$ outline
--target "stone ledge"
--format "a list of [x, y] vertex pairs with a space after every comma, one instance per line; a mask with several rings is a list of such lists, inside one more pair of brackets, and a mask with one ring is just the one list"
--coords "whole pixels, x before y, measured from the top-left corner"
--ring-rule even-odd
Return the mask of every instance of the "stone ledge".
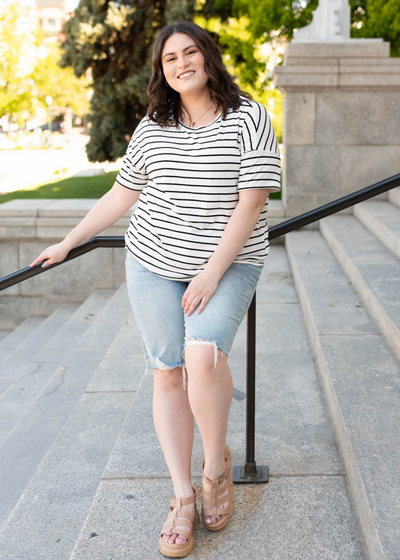
[[381, 39], [353, 39], [339, 43], [329, 42], [311, 41], [307, 43], [292, 42], [287, 45], [284, 56], [284, 66], [288, 57], [295, 57], [300, 58], [304, 57], [311, 58], [334, 58], [343, 57], [350, 58], [361, 57], [378, 58], [390, 56], [390, 43]]
[[[81, 198], [70, 199], [16, 199], [0, 204], [0, 218], [12, 216], [15, 217], [20, 216], [43, 217], [75, 217], [80, 218], [86, 215], [96, 203], [100, 199], [94, 198], [85, 199]], [[130, 217], [133, 211], [134, 205], [125, 213], [124, 217]]]
[[351, 66], [309, 66], [297, 66], [275, 67], [274, 72], [273, 83], [276, 88], [299, 87], [303, 92], [305, 87], [323, 87], [327, 88], [338, 87], [368, 87], [372, 86], [379, 87], [400, 87], [400, 66], [375, 67], [359, 66], [355, 67]]
[[337, 65], [344, 66], [380, 66], [400, 66], [400, 57], [383, 58], [371, 57], [366, 58], [358, 57], [349, 58], [329, 57], [290, 57], [287, 61], [286, 68], [290, 66], [330, 66], [328, 65], [337, 66]]
[[305, 74], [351, 74], [349, 73], [358, 74], [385, 74], [383, 73], [392, 74], [400, 73], [400, 57], [397, 65], [377, 65], [377, 66], [357, 64], [349, 65], [351, 64], [342, 64], [332, 65], [301, 65], [295, 66], [291, 65], [287, 66], [276, 67], [275, 72], [282, 75]]

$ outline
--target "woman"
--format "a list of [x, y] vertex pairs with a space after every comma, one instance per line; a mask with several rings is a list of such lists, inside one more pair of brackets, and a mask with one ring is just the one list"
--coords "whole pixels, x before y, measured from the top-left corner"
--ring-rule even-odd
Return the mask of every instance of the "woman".
[[184, 557], [194, 549], [193, 531], [199, 523], [195, 492], [191, 483], [191, 461], [195, 417], [201, 434], [204, 448], [202, 517], [207, 530], [218, 531], [227, 525], [233, 513], [234, 503], [230, 452], [225, 443], [233, 386], [227, 358], [238, 328], [248, 310], [268, 252], [268, 230], [266, 218], [269, 192], [280, 190], [280, 159], [277, 139], [265, 107], [240, 90], [224, 67], [220, 50], [206, 31], [192, 22], [180, 21], [161, 29], [153, 48], [153, 72], [147, 91], [150, 100], [147, 112], [134, 131], [115, 184], [96, 204], [83, 220], [61, 243], [47, 248], [31, 265], [46, 259], [44, 266], [63, 260], [70, 250], [111, 226], [138, 200], [125, 237], [127, 287], [133, 311], [142, 336], [147, 369], [153, 369], [154, 385], [153, 412], [155, 427], [173, 483], [175, 496], [161, 534], [159, 549], [167, 557]]

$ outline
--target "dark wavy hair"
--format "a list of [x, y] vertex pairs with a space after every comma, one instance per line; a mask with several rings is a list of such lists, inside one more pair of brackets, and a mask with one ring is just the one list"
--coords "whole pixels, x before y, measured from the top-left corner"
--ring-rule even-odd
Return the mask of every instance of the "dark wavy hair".
[[154, 43], [152, 54], [152, 75], [146, 91], [150, 101], [146, 111], [148, 118], [163, 127], [174, 125], [179, 128], [178, 119], [183, 120], [183, 111], [179, 92], [170, 87], [166, 82], [162, 66], [162, 54], [165, 42], [172, 35], [176, 33], [184, 33], [190, 36], [204, 56], [204, 69], [209, 78], [207, 84], [209, 88], [211, 99], [222, 113], [222, 119], [226, 118], [229, 106], [236, 110], [242, 105], [240, 96], [252, 99], [252, 95], [242, 91], [233, 79], [224, 66], [220, 49], [208, 32], [193, 22], [181, 20], [170, 24], [160, 30]]

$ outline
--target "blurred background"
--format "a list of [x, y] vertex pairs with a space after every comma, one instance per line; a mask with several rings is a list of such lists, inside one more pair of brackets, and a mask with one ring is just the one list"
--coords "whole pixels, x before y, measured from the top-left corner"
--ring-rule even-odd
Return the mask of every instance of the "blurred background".
[[[268, 109], [280, 143], [282, 142], [283, 94], [274, 87], [271, 80], [274, 67], [282, 64], [284, 50], [296, 30], [310, 23], [319, 0], [171, 0], [161, 3], [157, 1], [126, 0], [122, 3], [108, 0], [1, 0], [0, 11], [0, 203], [17, 197], [100, 197], [111, 187], [131, 135], [146, 109], [148, 100], [145, 90], [151, 75], [151, 50], [157, 30], [179, 19], [191, 20], [208, 30], [220, 47], [226, 67], [237, 83]], [[400, 56], [400, 19], [399, 0], [351, 0], [351, 37], [380, 37], [391, 43], [391, 56]], [[280, 197], [282, 193], [273, 193], [271, 197]]]

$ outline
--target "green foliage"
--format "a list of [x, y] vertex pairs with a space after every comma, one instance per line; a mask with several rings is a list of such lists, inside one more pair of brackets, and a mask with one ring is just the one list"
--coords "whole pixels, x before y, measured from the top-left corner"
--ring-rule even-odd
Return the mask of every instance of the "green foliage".
[[[277, 135], [281, 141], [282, 119], [282, 95], [270, 87], [270, 74], [265, 70], [270, 57], [260, 48], [268, 42], [275, 47], [292, 39], [294, 30], [312, 22], [312, 12], [318, 7], [318, 0], [170, 0], [160, 1], [125, 0], [123, 4], [109, 0], [81, 0], [74, 17], [67, 21], [64, 27], [66, 37], [63, 48], [62, 66], [72, 66], [77, 77], [91, 71], [94, 92], [91, 102], [91, 138], [87, 146], [87, 153], [90, 161], [114, 160], [124, 154], [130, 136], [145, 112], [148, 102], [146, 91], [151, 75], [151, 57], [154, 38], [157, 31], [169, 23], [181, 19], [193, 21], [209, 31], [221, 48], [225, 65], [240, 87], [269, 108], [272, 99], [275, 103], [272, 119]], [[351, 37], [382, 37], [391, 43], [392, 54], [399, 56], [400, 0], [351, 0]]]
[[35, 84], [35, 96], [39, 103], [45, 108], [47, 107], [45, 99], [48, 94], [54, 99], [52, 105], [60, 114], [64, 113], [66, 108], [71, 108], [75, 115], [84, 116], [89, 110], [89, 103], [87, 95], [89, 86], [89, 81], [84, 77], [78, 79], [71, 68], [61, 68], [59, 62], [61, 55], [60, 49], [58, 45], [52, 45], [46, 48], [45, 56], [39, 59], [32, 73], [32, 77]]
[[352, 14], [352, 20], [351, 37], [356, 38], [382, 38], [386, 41], [390, 42], [391, 48], [391, 56], [397, 57], [400, 56], [400, 0], [349, 0]]
[[0, 116], [17, 114], [23, 111], [32, 109], [32, 90], [33, 82], [31, 76], [33, 65], [30, 56], [35, 47], [37, 39], [36, 35], [32, 9], [17, 2], [4, 6], [0, 9]]
[[53, 99], [53, 106], [62, 114], [69, 106], [76, 114], [83, 115], [88, 111], [88, 105], [86, 88], [89, 83], [84, 79], [78, 80], [70, 68], [64, 69], [59, 66], [60, 50], [57, 45], [46, 46], [43, 41], [43, 35], [36, 23], [34, 11], [30, 7], [21, 5], [18, 1], [2, 6], [0, 13], [0, 117], [5, 115], [20, 118], [23, 112], [34, 113], [38, 103], [46, 107], [45, 98], [49, 94]]
[[[219, 43], [226, 56], [230, 55], [232, 67], [239, 69], [240, 76], [255, 86], [260, 66], [257, 61], [255, 48], [262, 42], [286, 43], [293, 38], [294, 30], [312, 22], [312, 13], [318, 6], [319, 0], [205, 0], [198, 3], [198, 13], [208, 24], [218, 22], [218, 27], [223, 30], [219, 34]], [[382, 38], [391, 43], [391, 55], [400, 57], [400, 0], [349, 0], [351, 9], [351, 38]], [[241, 22], [239, 29], [235, 30], [239, 21]]]
[[143, 1], [127, 0], [122, 4], [108, 0], [81, 0], [74, 16], [66, 22], [63, 30], [66, 35], [66, 39], [62, 46], [64, 50], [62, 66], [72, 66], [77, 76], [83, 76], [89, 68], [92, 76], [94, 94], [91, 100], [91, 138], [87, 145], [87, 154], [90, 161], [113, 161], [125, 153], [128, 139], [144, 114], [148, 103], [148, 97], [145, 91], [151, 76], [151, 64], [152, 48], [156, 31], [169, 23], [178, 19], [190, 19], [194, 2], [177, 0], [161, 3], [157, 0]]

